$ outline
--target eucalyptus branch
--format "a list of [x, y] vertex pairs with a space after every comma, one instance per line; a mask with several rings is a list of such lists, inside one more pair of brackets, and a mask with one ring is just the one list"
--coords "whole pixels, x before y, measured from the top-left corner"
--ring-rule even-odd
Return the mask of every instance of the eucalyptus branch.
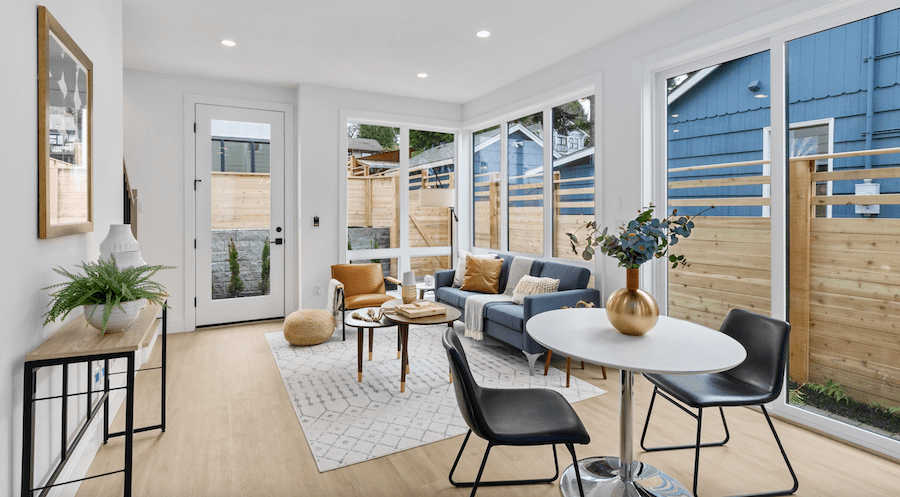
[[679, 239], [689, 237], [694, 227], [693, 219], [715, 207], [713, 206], [692, 216], [677, 216], [677, 209], [661, 220], [651, 217], [656, 207], [651, 203], [647, 208], [639, 210], [639, 215], [626, 225], [621, 227], [618, 235], [608, 234], [608, 226], [600, 230], [595, 221], [589, 222], [572, 233], [566, 233], [569, 237], [573, 253], [578, 254], [577, 246], [581, 244], [576, 234], [582, 229], [586, 230], [585, 246], [581, 254], [583, 259], [591, 260], [599, 247], [601, 253], [617, 259], [620, 267], [635, 269], [649, 260], [666, 257], [673, 268], [688, 265], [684, 255], [668, 254], [669, 247], [678, 243]]

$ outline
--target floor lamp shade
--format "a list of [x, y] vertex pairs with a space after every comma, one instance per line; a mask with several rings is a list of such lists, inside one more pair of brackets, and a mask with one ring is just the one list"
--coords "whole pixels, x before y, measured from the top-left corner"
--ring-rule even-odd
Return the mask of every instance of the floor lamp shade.
[[454, 252], [453, 233], [453, 220], [456, 216], [453, 211], [455, 207], [455, 189], [451, 188], [423, 188], [419, 190], [419, 207], [442, 207], [451, 209], [450, 230], [451, 253], [450, 262], [450, 266], [452, 269], [455, 256]]
[[419, 190], [419, 207], [455, 207], [454, 197], [455, 193], [455, 189], [449, 188], [423, 188]]

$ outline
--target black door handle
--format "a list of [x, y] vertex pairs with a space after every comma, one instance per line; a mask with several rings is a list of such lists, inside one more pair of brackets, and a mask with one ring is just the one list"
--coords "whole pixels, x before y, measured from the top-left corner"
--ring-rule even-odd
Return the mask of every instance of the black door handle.
[[283, 244], [283, 239], [281, 238], [275, 238], [274, 244], [279, 245]]

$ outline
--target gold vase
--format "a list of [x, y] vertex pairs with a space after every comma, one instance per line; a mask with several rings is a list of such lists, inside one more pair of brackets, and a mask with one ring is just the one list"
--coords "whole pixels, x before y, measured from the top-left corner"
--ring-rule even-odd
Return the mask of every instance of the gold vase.
[[606, 313], [611, 324], [619, 331], [624, 334], [638, 336], [645, 334], [655, 326], [658, 320], [659, 314], [658, 304], [650, 294], [639, 289], [639, 269], [627, 269], [627, 286], [612, 293], [606, 302]]

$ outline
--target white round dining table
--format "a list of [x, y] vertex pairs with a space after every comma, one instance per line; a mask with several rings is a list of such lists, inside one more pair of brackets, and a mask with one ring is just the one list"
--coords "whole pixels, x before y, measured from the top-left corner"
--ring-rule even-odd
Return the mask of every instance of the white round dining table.
[[[643, 336], [633, 336], [620, 333], [609, 322], [604, 308], [574, 308], [549, 311], [534, 316], [526, 324], [527, 333], [540, 344], [556, 353], [594, 364], [620, 369], [620, 439], [619, 456], [590, 457], [579, 461], [578, 465], [586, 497], [650, 496], [688, 496], [692, 495], [681, 483], [656, 468], [633, 459], [632, 411], [633, 373], [688, 374], [712, 373], [728, 370], [742, 363], [747, 353], [741, 344], [724, 333], [687, 321], [661, 316], [655, 327]], [[573, 465], [565, 470], [560, 480], [561, 493], [566, 497], [580, 495]]]

